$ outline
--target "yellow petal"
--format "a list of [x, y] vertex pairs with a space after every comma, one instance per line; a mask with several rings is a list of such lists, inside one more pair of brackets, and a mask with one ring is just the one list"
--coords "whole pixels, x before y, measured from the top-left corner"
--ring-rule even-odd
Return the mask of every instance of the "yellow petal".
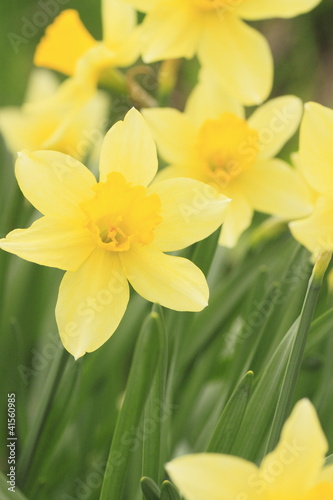
[[230, 248], [234, 247], [237, 243], [240, 236], [250, 225], [253, 217], [253, 210], [245, 198], [238, 193], [234, 193], [230, 188], [228, 194], [232, 200], [228, 206], [219, 241], [219, 244]]
[[82, 227], [75, 221], [62, 217], [42, 217], [33, 223], [29, 229], [17, 229], [9, 233], [6, 238], [0, 239], [0, 248], [16, 255], [24, 259], [38, 264], [61, 269], [74, 271], [83, 263], [93, 250], [94, 246], [90, 232]]
[[254, 20], [277, 17], [286, 18], [292, 17], [308, 12], [318, 5], [321, 0], [279, 0], [278, 2], [273, 0], [253, 0], [241, 2], [237, 9], [237, 13], [245, 19]]
[[102, 12], [103, 40], [106, 44], [113, 44], [125, 40], [131, 33], [136, 24], [136, 14], [135, 10], [131, 5], [127, 4], [122, 0], [102, 0], [101, 4]]
[[292, 235], [311, 252], [316, 256], [319, 253], [323, 251], [333, 251], [333, 197], [321, 196], [318, 199], [313, 213], [308, 217], [298, 221], [292, 221], [289, 225]]
[[333, 188], [333, 151], [332, 147], [333, 127], [333, 110], [313, 102], [305, 104], [305, 111], [301, 126], [300, 135], [300, 150], [299, 155], [300, 163], [300, 167], [306, 179], [313, 188], [319, 192], [324, 193], [332, 192]]
[[87, 352], [92, 352], [104, 344], [115, 331], [125, 312], [129, 298], [129, 286], [120, 265], [118, 255], [112, 252], [96, 249], [78, 271], [66, 273], [60, 285], [59, 294], [56, 310], [56, 318], [62, 342], [65, 348], [77, 359]]
[[44, 99], [51, 97], [56, 91], [59, 85], [59, 80], [54, 73], [48, 70], [34, 68], [31, 73], [28, 84], [25, 101], [29, 103], [35, 103], [39, 102]]
[[149, 129], [142, 116], [136, 109], [132, 108], [126, 115], [124, 121], [119, 121], [109, 130], [104, 139], [102, 146], [100, 164], [100, 173], [101, 181], [105, 181], [109, 173], [113, 171], [122, 173], [125, 177], [127, 181], [137, 185], [148, 185], [154, 177], [157, 171], [157, 157], [156, 148]]
[[123, 0], [127, 3], [131, 5], [137, 9], [139, 11], [143, 12], [147, 12], [151, 10], [154, 6], [156, 4], [156, 0]]
[[183, 496], [188, 500], [223, 500], [240, 499], [257, 500], [258, 497], [255, 492], [251, 487], [251, 482], [256, 477], [258, 469], [255, 465], [240, 458], [231, 456], [215, 454], [202, 453], [184, 456], [176, 459], [170, 462], [166, 465], [166, 469], [172, 480], [179, 489]]
[[269, 158], [273, 157], [277, 154], [287, 141], [296, 131], [299, 125], [303, 111], [302, 101], [298, 98], [294, 96], [283, 96], [271, 100], [264, 104], [256, 110], [248, 120], [249, 126], [257, 131], [259, 135], [259, 156], [263, 158]]
[[315, 410], [309, 400], [303, 399], [297, 403], [292, 413], [284, 425], [279, 443], [273, 452], [266, 456], [261, 465], [260, 470], [260, 474], [267, 486], [267, 491], [274, 495], [273, 498], [301, 498], [310, 488], [316, 481], [319, 473], [323, 465], [325, 453], [328, 447], [327, 442], [322, 430]]
[[79, 204], [93, 194], [91, 189], [96, 183], [95, 177], [84, 165], [73, 158], [65, 154], [52, 151], [37, 151], [32, 153], [26, 152], [20, 153], [15, 166], [15, 171], [18, 182], [25, 197], [43, 214], [52, 216], [79, 217], [80, 213]]
[[149, 109], [145, 109], [141, 112], [152, 132], [153, 137], [156, 142], [159, 152], [164, 159], [168, 162], [175, 163], [186, 161], [192, 153], [196, 139], [196, 130], [193, 124], [184, 113], [172, 108], [153, 108]]
[[122, 253], [120, 256], [126, 275], [134, 289], [146, 299], [152, 302], [158, 303], [165, 307], [179, 311], [201, 311], [207, 304], [209, 292], [205, 277], [201, 271], [193, 263], [186, 259], [165, 254], [155, 247], [149, 246], [133, 246], [130, 251]]
[[328, 482], [332, 484], [333, 486], [333, 465], [329, 465], [329, 466], [324, 467], [322, 471], [320, 473], [318, 480], [318, 482]]
[[244, 117], [244, 108], [235, 98], [230, 95], [212, 73], [205, 69], [202, 69], [199, 76], [199, 82], [195, 87], [188, 98], [186, 105], [185, 112], [186, 116], [197, 126], [200, 126], [206, 119], [218, 119], [223, 112], [230, 112], [240, 117]]
[[172, 179], [152, 184], [148, 191], [151, 193], [157, 193], [161, 201], [161, 212], [162, 222], [156, 227], [155, 232], [154, 244], [163, 251], [172, 251], [179, 250], [207, 237], [212, 233], [222, 224], [225, 217], [225, 212], [229, 202], [227, 198], [217, 193], [213, 188], [206, 184], [190, 179], [179, 179]]
[[[221, 18], [217, 15], [208, 17], [199, 49], [199, 58], [203, 66], [209, 69], [230, 93], [234, 97], [244, 104], [249, 105], [261, 103], [269, 94], [272, 86], [273, 74], [273, 61], [268, 43], [261, 34], [230, 13], [225, 13]], [[222, 50], [217, 50], [218, 46]]]
[[239, 187], [247, 200], [254, 210], [279, 216], [290, 220], [294, 218], [304, 217], [310, 214], [313, 209], [312, 199], [312, 195], [306, 184], [296, 170], [291, 168], [286, 162], [277, 159], [259, 161], [246, 171], [242, 173], [239, 179]]
[[179, 2], [179, 0], [168, 0], [168, 2], [157, 2], [146, 17], [143, 23], [142, 30], [142, 48], [144, 61], [148, 63], [159, 60], [176, 58], [181, 57], [192, 58], [196, 51], [202, 27], [202, 19], [201, 12], [189, 2]]
[[82, 55], [97, 43], [84, 26], [80, 19], [77, 10], [69, 9], [60, 13], [53, 23], [47, 28], [44, 36], [37, 47], [34, 58], [34, 65], [45, 67], [56, 70], [68, 75], [73, 75], [77, 62]]

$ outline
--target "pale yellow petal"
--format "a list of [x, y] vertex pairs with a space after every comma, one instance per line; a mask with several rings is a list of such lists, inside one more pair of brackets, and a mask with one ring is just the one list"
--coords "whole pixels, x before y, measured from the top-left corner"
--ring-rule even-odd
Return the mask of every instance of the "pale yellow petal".
[[273, 99], [264, 104], [256, 110], [248, 120], [249, 126], [257, 131], [259, 135], [259, 156], [263, 158], [270, 158], [275, 156], [281, 149], [287, 141], [296, 131], [300, 123], [303, 111], [302, 101], [298, 97], [289, 95]]
[[114, 171], [122, 173], [128, 181], [136, 185], [148, 185], [154, 177], [157, 171], [158, 166], [156, 148], [150, 131], [145, 121], [142, 116], [136, 109], [132, 108], [126, 115], [124, 121], [119, 121], [109, 130], [104, 139], [102, 146], [100, 164], [100, 175], [101, 181], [105, 181], [109, 173]]
[[267, 487], [267, 491], [282, 498], [301, 498], [310, 488], [316, 481], [324, 462], [325, 453], [328, 447], [327, 442], [320, 425], [315, 409], [312, 405], [309, 400], [303, 399], [297, 403], [294, 409], [285, 424], [282, 431], [280, 440], [275, 450], [265, 457], [260, 468], [260, 472], [262, 479], [269, 478], [266, 482]]
[[321, 0], [278, 0], [280, 1], [272, 0], [251, 0], [241, 2], [237, 9], [238, 14], [245, 19], [251, 20], [255, 20], [278, 17], [285, 18], [289, 18], [308, 12], [318, 5]]
[[167, 2], [157, 2], [146, 17], [142, 26], [142, 51], [144, 61], [148, 63], [159, 60], [176, 58], [181, 57], [192, 58], [196, 52], [200, 35], [201, 34], [203, 17], [198, 9], [189, 2], [179, 2], [179, 0], [170, 0]]
[[212, 72], [206, 69], [202, 69], [199, 77], [199, 81], [189, 96], [186, 104], [185, 113], [188, 118], [197, 126], [200, 126], [206, 119], [218, 119], [223, 112], [230, 112], [240, 117], [244, 117], [244, 109], [237, 99], [231, 96]]
[[226, 13], [222, 16], [210, 16], [207, 20], [198, 53], [202, 65], [212, 71], [231, 95], [247, 106], [260, 103], [266, 99], [271, 90], [273, 78], [273, 61], [268, 43], [262, 35], [239, 19], [231, 13]]
[[142, 114], [151, 130], [154, 139], [157, 145], [160, 154], [167, 162], [176, 163], [186, 161], [192, 154], [197, 135], [195, 126], [185, 114], [173, 108], [153, 108], [142, 110]]
[[158, 303], [165, 307], [179, 311], [201, 311], [207, 304], [209, 292], [205, 277], [198, 267], [186, 259], [165, 254], [160, 250], [152, 246], [134, 246], [127, 252], [123, 252], [120, 256], [127, 277], [134, 289], [146, 299], [152, 302]]
[[73, 75], [77, 62], [82, 55], [97, 43], [87, 30], [81, 21], [78, 12], [72, 9], [68, 9], [60, 13], [53, 23], [47, 28], [44, 36], [37, 47], [34, 58], [34, 65], [45, 67], [56, 70], [68, 75]]
[[300, 167], [306, 179], [313, 188], [321, 193], [332, 192], [333, 188], [333, 150], [332, 146], [333, 130], [333, 110], [313, 102], [305, 104], [305, 111], [301, 126], [300, 135], [300, 151], [299, 153]]
[[127, 38], [131, 33], [136, 24], [136, 14], [135, 10], [131, 5], [127, 4], [122, 0], [102, 0], [101, 4], [102, 12], [103, 42], [112, 44], [117, 43]]
[[93, 193], [91, 188], [96, 184], [95, 176], [81, 163], [73, 158], [65, 154], [52, 151], [37, 151], [32, 153], [26, 152], [20, 153], [15, 166], [15, 171], [18, 182], [24, 195], [39, 211], [45, 215], [71, 217], [79, 217], [80, 213], [79, 204], [86, 199], [91, 197]]
[[29, 103], [35, 103], [39, 102], [44, 99], [51, 97], [56, 91], [59, 85], [59, 80], [56, 75], [52, 72], [48, 70], [34, 68], [31, 73], [28, 84], [25, 101]]
[[328, 482], [332, 484], [333, 486], [333, 466], [332, 464], [323, 468], [319, 475], [318, 480], [318, 482]]
[[88, 352], [94, 351], [107, 341], [117, 328], [125, 312], [129, 298], [129, 286], [121, 267], [117, 253], [109, 252], [100, 249], [96, 249], [82, 266], [75, 272], [66, 273], [60, 285], [59, 294], [56, 310], [56, 318], [62, 342], [64, 346], [76, 359]]
[[0, 248], [16, 255], [24, 259], [38, 264], [61, 269], [74, 271], [82, 264], [94, 249], [94, 244], [92, 240], [91, 233], [78, 224], [76, 220], [68, 219], [64, 217], [42, 217], [33, 223], [29, 229], [17, 229], [9, 233], [6, 238], [0, 239]]
[[127, 3], [131, 5], [137, 9], [139, 11], [143, 12], [147, 12], [151, 10], [154, 6], [155, 5], [157, 0], [123, 0]]
[[287, 163], [279, 159], [272, 159], [270, 160], [261, 160], [240, 175], [239, 182], [239, 188], [253, 209], [262, 212], [276, 215], [289, 220], [309, 215], [313, 209], [313, 199], [311, 191], [296, 170], [291, 168]]
[[227, 209], [224, 223], [223, 223], [220, 237], [219, 244], [230, 248], [234, 247], [237, 243], [240, 236], [251, 224], [253, 214], [253, 210], [245, 198], [237, 193], [233, 193], [231, 189], [228, 189], [228, 195], [232, 200]]
[[257, 496], [254, 489], [251, 484], [255, 479], [258, 471], [257, 467], [253, 464], [240, 458], [226, 455], [202, 453], [184, 456], [173, 460], [166, 465], [167, 472], [186, 500], [229, 500], [233, 499], [238, 500], [257, 500]]
[[314, 211], [310, 216], [301, 220], [291, 222], [289, 225], [292, 235], [311, 252], [316, 256], [319, 253], [323, 251], [333, 251], [333, 195], [329, 196], [323, 196], [319, 197], [316, 203]]
[[156, 227], [155, 232], [154, 244], [163, 251], [172, 251], [179, 250], [207, 237], [217, 229], [224, 221], [226, 209], [229, 203], [228, 199], [222, 195], [220, 195], [210, 186], [192, 179], [185, 179], [179, 178], [167, 180], [152, 184], [148, 191], [151, 193], [157, 193], [161, 201], [161, 212], [162, 222]]

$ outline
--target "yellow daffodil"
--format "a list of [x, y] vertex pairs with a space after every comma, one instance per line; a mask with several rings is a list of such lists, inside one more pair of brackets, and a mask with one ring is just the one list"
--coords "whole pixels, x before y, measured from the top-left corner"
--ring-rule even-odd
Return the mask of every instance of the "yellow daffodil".
[[304, 399], [297, 403], [291, 415], [284, 425], [279, 442], [275, 450], [266, 456], [259, 467], [243, 459], [234, 456], [204, 453], [185, 456], [176, 459], [167, 464], [167, 471], [176, 485], [187, 500], [333, 500], [333, 465], [324, 467], [324, 459], [328, 446], [325, 436], [322, 430], [315, 410], [309, 400]]
[[83, 158], [92, 147], [96, 146], [97, 140], [104, 131], [109, 107], [108, 96], [100, 91], [91, 96], [90, 91], [87, 95], [84, 89], [75, 79], [69, 79], [59, 86], [57, 78], [48, 70], [34, 70], [31, 76], [26, 97], [26, 102], [21, 108], [11, 107], [0, 109], [0, 129], [9, 147], [15, 154], [22, 149], [51, 149], [70, 154], [78, 158]]
[[96, 41], [82, 23], [76, 10], [70, 9], [63, 11], [47, 29], [45, 35], [37, 47], [34, 59], [36, 65], [56, 70], [68, 75], [79, 74], [88, 83], [96, 85], [103, 69], [128, 66], [136, 60], [139, 54], [139, 48], [136, 24], [136, 14], [134, 9], [120, 0], [101, 0], [102, 14], [103, 41]]
[[232, 200], [228, 208], [219, 243], [230, 247], [235, 245], [240, 235], [250, 224], [255, 210], [279, 216], [289, 220], [307, 215], [312, 211], [311, 198], [306, 184], [298, 173], [282, 160], [274, 158], [284, 144], [296, 132], [302, 113], [302, 103], [297, 97], [285, 96], [271, 100], [254, 112], [247, 122], [245, 118], [243, 108], [234, 100], [221, 93], [219, 87], [211, 80], [201, 82], [191, 95], [184, 113], [170, 108], [155, 108], [143, 110], [143, 114], [151, 128], [161, 155], [169, 164], [160, 174], [163, 178], [179, 176], [194, 178], [209, 184]]
[[290, 228], [293, 236], [316, 256], [323, 251], [333, 251], [333, 155], [332, 151], [333, 131], [333, 110], [312, 102], [305, 104], [305, 111], [300, 130], [300, 148], [297, 157], [297, 166], [312, 189], [316, 201], [313, 213], [309, 217], [290, 223]]
[[145, 62], [182, 57], [191, 58], [197, 53], [202, 65], [211, 71], [227, 90], [242, 102], [248, 105], [262, 102], [269, 94], [272, 86], [273, 64], [271, 53], [267, 42], [261, 34], [242, 21], [244, 20], [256, 20], [274, 17], [292, 17], [310, 10], [318, 4], [321, 0], [144, 0], [125, 0], [139, 10], [147, 13], [143, 26], [142, 36], [143, 54]]
[[208, 287], [203, 273], [189, 260], [163, 253], [178, 250], [206, 237], [218, 228], [222, 221], [228, 200], [223, 196], [215, 196], [215, 192], [203, 183], [188, 179], [176, 179], [150, 184], [157, 170], [156, 148], [147, 126], [139, 112], [133, 109], [126, 115], [124, 122], [117, 122], [106, 135], [102, 145], [100, 163], [100, 180], [98, 184], [92, 173], [81, 163], [66, 155], [51, 151], [22, 152], [16, 162], [16, 174], [21, 190], [30, 201], [44, 216], [33, 223], [30, 228], [13, 230], [6, 238], [0, 240], [0, 247], [27, 260], [67, 271], [61, 284], [56, 310], [56, 317], [62, 341], [66, 349], [77, 358], [96, 349], [104, 343], [116, 329], [126, 309], [129, 297], [129, 281], [135, 290], [148, 300], [179, 311], [199, 311], [207, 305]]

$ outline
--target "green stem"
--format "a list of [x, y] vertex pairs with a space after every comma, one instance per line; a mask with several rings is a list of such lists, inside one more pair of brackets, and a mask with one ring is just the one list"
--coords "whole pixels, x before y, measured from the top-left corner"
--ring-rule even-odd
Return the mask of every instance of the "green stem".
[[266, 452], [267, 453], [274, 449], [278, 441], [283, 425], [291, 411], [294, 393], [300, 370], [304, 352], [311, 324], [314, 314], [324, 275], [331, 258], [331, 253], [323, 253], [318, 258], [314, 266], [301, 312], [299, 325], [297, 331], [294, 343], [293, 343], [285, 373], [269, 437]]

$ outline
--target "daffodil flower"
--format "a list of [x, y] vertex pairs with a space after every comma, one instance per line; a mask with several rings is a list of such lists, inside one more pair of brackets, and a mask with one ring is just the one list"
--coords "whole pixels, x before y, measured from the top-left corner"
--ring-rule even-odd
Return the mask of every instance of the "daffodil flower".
[[297, 158], [297, 165], [312, 190], [315, 200], [315, 207], [310, 216], [298, 221], [294, 221], [289, 224], [292, 233], [295, 238], [312, 252], [315, 257], [323, 251], [333, 252], [333, 156], [332, 151], [333, 129], [333, 110], [313, 102], [305, 104], [305, 111], [300, 130], [300, 146]]
[[197, 54], [202, 65], [211, 71], [228, 91], [246, 105], [257, 104], [266, 99], [272, 87], [273, 71], [272, 57], [268, 44], [263, 36], [253, 28], [243, 22], [243, 20], [257, 20], [275, 17], [292, 17], [310, 10], [318, 4], [321, 0], [151, 0], [125, 0], [129, 3], [147, 14], [143, 24], [142, 36], [143, 56], [145, 62], [182, 57], [191, 58]]
[[235, 245], [243, 231], [249, 227], [255, 210], [284, 218], [288, 220], [308, 215], [312, 209], [311, 198], [308, 188], [300, 175], [285, 162], [274, 157], [285, 143], [296, 131], [302, 115], [302, 103], [297, 97], [289, 96], [279, 97], [268, 102], [255, 111], [247, 122], [244, 118], [244, 111], [238, 102], [221, 93], [219, 87], [211, 80], [205, 80], [195, 89], [188, 102], [184, 113], [172, 108], [155, 108], [143, 110], [143, 114], [152, 131], [161, 155], [169, 164], [160, 174], [161, 178], [181, 176], [194, 178], [211, 185], [232, 200], [228, 208], [225, 222], [222, 228], [220, 244], [231, 247]]
[[208, 287], [203, 273], [189, 260], [163, 253], [176, 251], [204, 238], [216, 230], [223, 221], [227, 199], [223, 196], [216, 196], [214, 191], [204, 184], [191, 179], [176, 179], [150, 184], [157, 171], [156, 148], [148, 128], [139, 112], [133, 109], [126, 115], [124, 122], [117, 122], [106, 135], [102, 145], [100, 163], [100, 180], [98, 184], [92, 173], [83, 165], [69, 156], [51, 151], [22, 152], [16, 162], [16, 175], [21, 189], [26, 197], [44, 216], [34, 222], [30, 228], [14, 230], [0, 241], [0, 248], [33, 262], [67, 271], [61, 283], [56, 310], [56, 317], [62, 341], [66, 349], [77, 358], [96, 349], [104, 343], [116, 329], [126, 309], [129, 298], [129, 281], [135, 290], [148, 300], [178, 311], [199, 311], [207, 305]]
[[78, 12], [72, 9], [64, 10], [47, 29], [45, 35], [37, 47], [34, 59], [35, 65], [56, 70], [70, 76], [75, 74], [80, 76], [86, 83], [92, 86], [96, 85], [103, 71], [107, 68], [111, 68], [129, 66], [137, 59], [139, 54], [138, 33], [136, 27], [136, 14], [134, 9], [120, 0], [101, 0], [102, 14], [103, 41], [98, 41], [90, 34], [81, 21]]
[[54, 74], [47, 70], [36, 69], [32, 73], [29, 84], [25, 104], [20, 108], [15, 107], [1, 108], [0, 113], [0, 129], [9, 147], [15, 154], [22, 149], [51, 149], [70, 154], [76, 158], [82, 158], [97, 145], [96, 132], [98, 131], [99, 139], [104, 130], [109, 108], [109, 101], [106, 93], [99, 91], [92, 96], [90, 92], [86, 93], [85, 89], [72, 77], [60, 85]]
[[239, 457], [220, 454], [196, 454], [180, 457], [167, 464], [166, 468], [173, 481], [187, 500], [333, 500], [333, 465], [324, 467], [324, 460], [328, 445], [315, 410], [309, 400], [304, 399], [297, 403], [292, 413], [283, 428], [280, 440], [275, 450], [266, 456], [259, 467]]

